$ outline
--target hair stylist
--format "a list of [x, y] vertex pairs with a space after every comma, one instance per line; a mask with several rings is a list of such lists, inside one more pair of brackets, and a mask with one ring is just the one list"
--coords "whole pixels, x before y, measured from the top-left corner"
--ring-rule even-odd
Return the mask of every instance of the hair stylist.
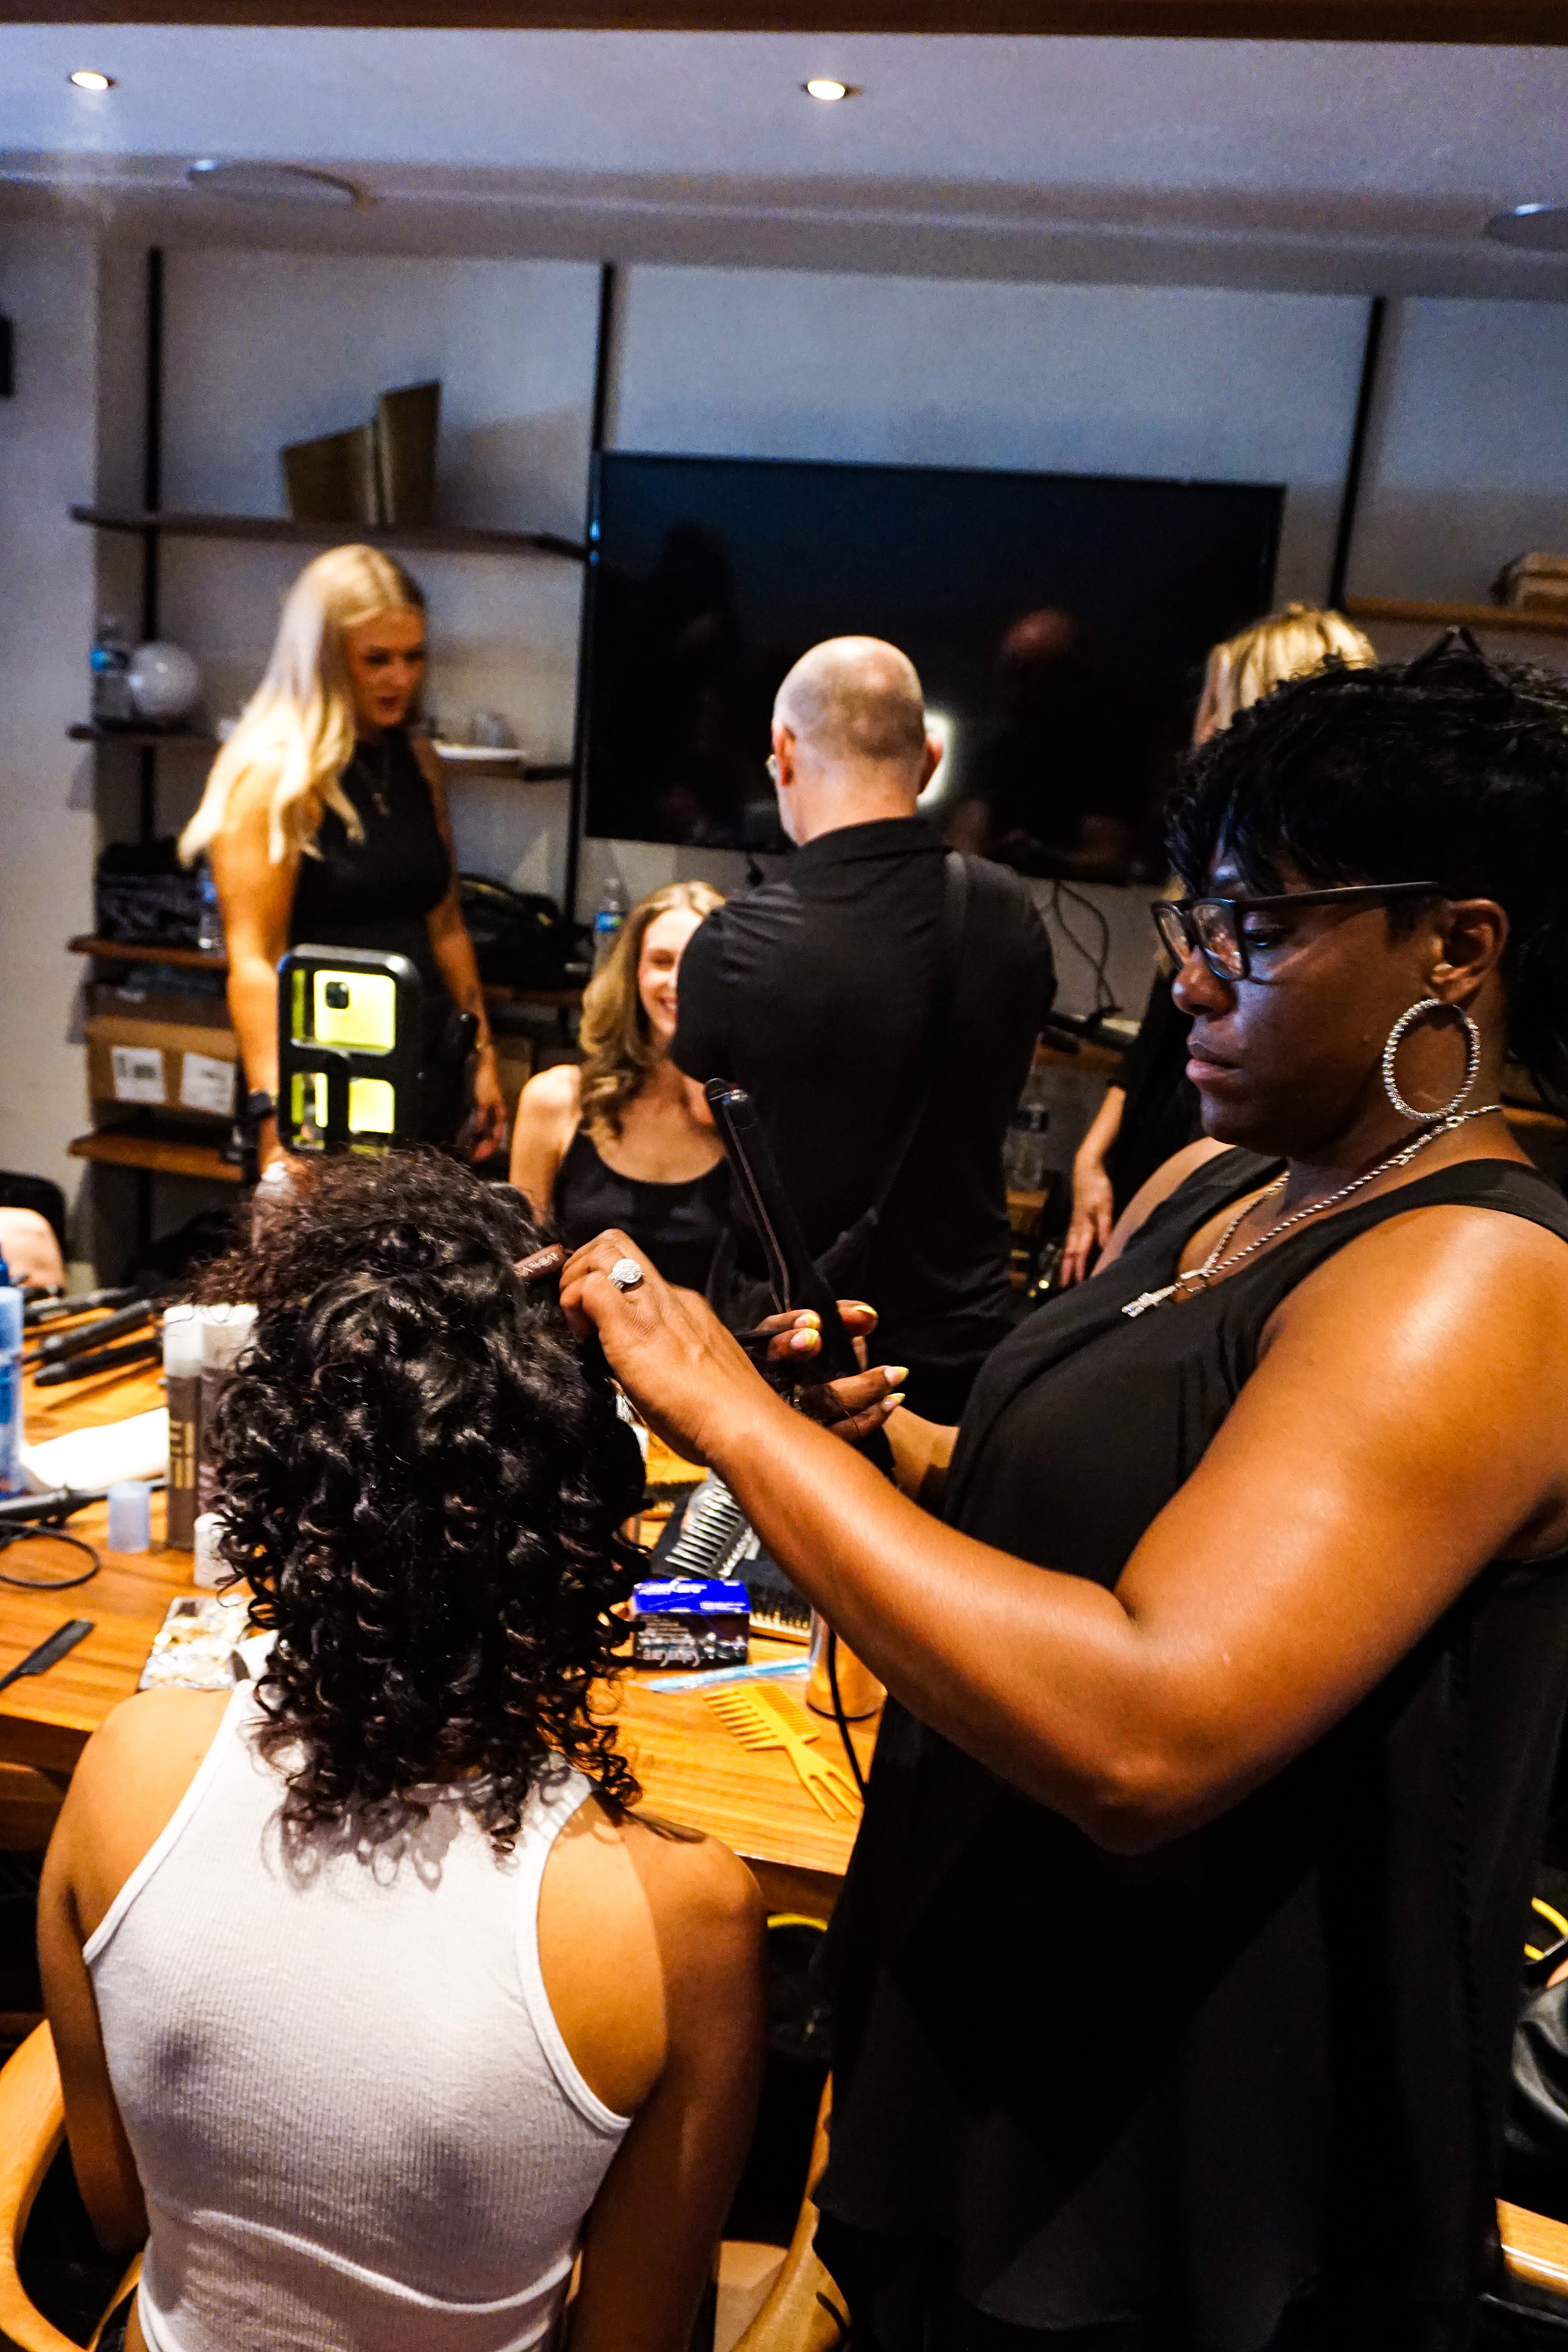
[[[625, 1292], [609, 1276], [623, 1244], [603, 1236], [563, 1269], [563, 1297], [649, 1418], [727, 1479], [766, 1549], [890, 1688], [864, 1822], [837, 1916], [834, 2130], [818, 2242], [873, 2352], [1014, 2347], [1104, 2352], [1454, 2352], [1469, 2344], [1494, 2246], [1494, 2165], [1531, 1882], [1568, 1669], [1568, 1205], [1516, 1147], [1496, 1103], [1509, 1050], [1561, 1101], [1568, 1086], [1568, 689], [1562, 679], [1488, 661], [1460, 637], [1405, 668], [1335, 671], [1284, 687], [1199, 752], [1173, 820], [1173, 862], [1193, 898], [1160, 907], [1209, 1139], [1177, 1155], [1132, 1203], [1099, 1273], [1023, 1323], [984, 1368], [959, 1433], [888, 1417], [905, 1495], [773, 1397], [700, 1302], [646, 1274]], [[888, 1412], [871, 1371], [839, 1386], [875, 1422]]]
[[[309, 564], [289, 592], [265, 677], [212, 769], [202, 803], [180, 842], [184, 858], [209, 852], [231, 961], [227, 995], [259, 1129], [262, 1165], [277, 1156], [277, 961], [298, 942], [401, 952], [419, 970], [425, 990], [420, 1123], [424, 1140], [453, 1146], [461, 1139], [477, 1160], [504, 1144], [507, 1118], [473, 950], [459, 909], [442, 769], [429, 743], [408, 731], [423, 683], [426, 657], [425, 599], [414, 581], [389, 557], [365, 545], [334, 549]], [[470, 1103], [455, 1015], [467, 1013], [477, 1021]]]

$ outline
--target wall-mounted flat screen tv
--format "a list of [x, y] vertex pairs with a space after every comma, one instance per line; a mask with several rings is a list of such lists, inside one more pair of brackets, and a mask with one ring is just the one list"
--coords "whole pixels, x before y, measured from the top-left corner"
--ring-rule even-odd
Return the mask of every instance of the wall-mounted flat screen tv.
[[1186, 739], [1208, 647], [1269, 609], [1284, 492], [1280, 486], [611, 453], [596, 461], [584, 638], [587, 667], [585, 831], [593, 836], [768, 850], [784, 846], [766, 769], [773, 697], [792, 662], [821, 638], [855, 633], [891, 639], [915, 662], [946, 757], [927, 801], [955, 838], [1035, 871], [1105, 876], [1158, 868], [1158, 808]]

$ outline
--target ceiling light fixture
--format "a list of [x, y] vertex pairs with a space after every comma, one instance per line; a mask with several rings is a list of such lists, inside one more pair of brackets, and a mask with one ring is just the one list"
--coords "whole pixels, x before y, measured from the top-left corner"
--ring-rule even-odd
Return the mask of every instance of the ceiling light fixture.
[[72, 86], [83, 90], [100, 92], [110, 89], [116, 85], [113, 78], [94, 70], [79, 69], [69, 73], [68, 79]]
[[862, 94], [860, 88], [832, 78], [812, 78], [801, 85], [805, 92], [819, 101], [832, 103]]
[[193, 162], [185, 170], [186, 184], [195, 190], [233, 200], [270, 203], [310, 204], [363, 210], [370, 202], [364, 191], [348, 179], [313, 167], [264, 161], [223, 160], [208, 157]]
[[1492, 239], [1516, 248], [1554, 253], [1568, 252], [1568, 203], [1531, 202], [1520, 205], [1492, 217], [1485, 224], [1485, 234]]

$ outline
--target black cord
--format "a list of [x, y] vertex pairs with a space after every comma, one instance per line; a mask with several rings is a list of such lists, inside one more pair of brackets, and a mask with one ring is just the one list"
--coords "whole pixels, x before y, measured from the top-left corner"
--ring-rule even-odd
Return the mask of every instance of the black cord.
[[[1107, 970], [1111, 945], [1108, 918], [1093, 901], [1061, 877], [1052, 879], [1052, 913], [1064, 936], [1090, 967], [1095, 987], [1095, 1013], [1115, 1011], [1117, 1003], [1108, 985]], [[1079, 939], [1063, 915], [1060, 902], [1064, 894], [1087, 911], [1099, 929], [1100, 942], [1098, 955]]]
[[0, 1549], [7, 1549], [16, 1543], [46, 1539], [68, 1545], [85, 1554], [91, 1564], [84, 1573], [60, 1580], [42, 1580], [12, 1576], [0, 1570], [0, 1583], [18, 1590], [50, 1592], [75, 1589], [93, 1580], [102, 1565], [100, 1555], [90, 1543], [58, 1528], [44, 1525], [0, 1531]]
[[829, 1624], [827, 1630], [825, 1661], [835, 1720], [862, 1803], [866, 1799], [867, 1784], [851, 1737], [838, 1686], [837, 1671], [838, 1636]]

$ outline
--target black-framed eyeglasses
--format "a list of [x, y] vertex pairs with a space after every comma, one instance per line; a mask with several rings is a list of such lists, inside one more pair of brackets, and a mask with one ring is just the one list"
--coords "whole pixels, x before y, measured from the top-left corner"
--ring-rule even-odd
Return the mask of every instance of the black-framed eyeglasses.
[[1252, 974], [1249, 947], [1243, 926], [1247, 917], [1268, 912], [1293, 911], [1315, 906], [1368, 904], [1399, 896], [1442, 896], [1440, 886], [1432, 880], [1394, 884], [1367, 884], [1263, 897], [1207, 897], [1152, 903], [1151, 911], [1163, 945], [1180, 969], [1194, 952], [1200, 954], [1216, 977], [1228, 981], [1245, 980]]

